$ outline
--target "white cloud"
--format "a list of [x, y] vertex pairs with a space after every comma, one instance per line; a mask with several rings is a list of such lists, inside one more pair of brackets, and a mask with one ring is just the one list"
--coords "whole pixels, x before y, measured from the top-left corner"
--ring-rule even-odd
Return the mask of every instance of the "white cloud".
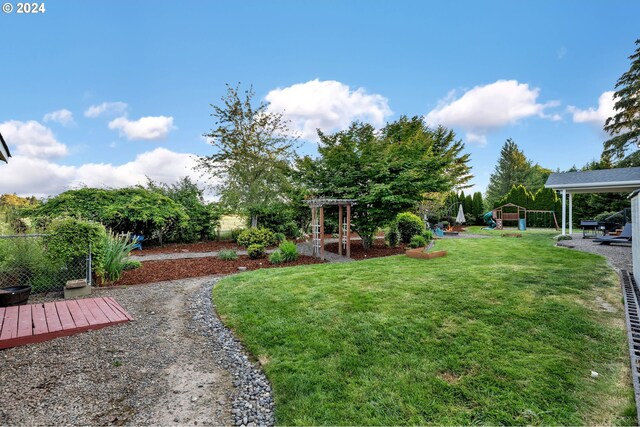
[[43, 117], [43, 121], [47, 122], [51, 121], [56, 122], [64, 126], [71, 126], [76, 124], [73, 118], [73, 113], [66, 109], [62, 109], [47, 114]]
[[113, 130], [118, 129], [121, 137], [123, 136], [130, 140], [156, 140], [165, 139], [170, 131], [174, 129], [173, 122], [173, 117], [159, 116], [154, 117], [144, 117], [133, 121], [123, 117], [115, 119], [108, 124], [109, 128]]
[[353, 90], [348, 86], [338, 81], [321, 81], [316, 79], [305, 83], [299, 83], [288, 87], [275, 89], [269, 92], [265, 98], [270, 104], [268, 108], [269, 112], [283, 112], [286, 119], [290, 120], [294, 128], [303, 139], [317, 140], [317, 127], [325, 132], [329, 132], [346, 129], [353, 120], [359, 120], [370, 123], [377, 127], [384, 125], [385, 118], [392, 114], [386, 98], [378, 94], [368, 94], [365, 89], [361, 88]]
[[162, 148], [157, 149], [139, 154], [133, 161], [118, 165], [107, 163], [90, 163], [79, 166], [64, 166], [46, 160], [19, 155], [12, 157], [7, 165], [2, 166], [2, 180], [0, 180], [0, 193], [16, 193], [23, 196], [34, 195], [38, 198], [56, 194], [81, 185], [92, 187], [107, 187], [114, 188], [125, 187], [146, 183], [146, 175], [155, 181], [170, 183], [176, 182], [179, 177], [188, 176], [196, 183], [199, 179], [199, 173], [192, 170], [196, 163], [192, 155], [184, 153], [178, 153]]
[[607, 119], [615, 114], [614, 105], [615, 103], [613, 91], [608, 91], [601, 94], [598, 100], [598, 105], [597, 109], [589, 108], [586, 110], [582, 110], [574, 106], [570, 106], [566, 109], [573, 115], [573, 121], [577, 123], [590, 123], [600, 127], [604, 126]]
[[558, 115], [545, 115], [545, 108], [557, 106], [558, 102], [551, 102], [544, 104], [537, 103], [539, 88], [530, 88], [528, 84], [520, 83], [515, 80], [499, 80], [493, 83], [482, 86], [477, 86], [465, 92], [461, 97], [457, 98], [454, 91], [450, 92], [447, 96], [439, 102], [438, 106], [424, 117], [428, 124], [462, 128], [467, 134], [468, 142], [486, 143], [486, 134], [501, 128], [515, 123], [522, 119], [533, 116], [554, 120], [561, 119]]
[[111, 116], [124, 114], [128, 110], [128, 105], [123, 102], [103, 102], [102, 104], [94, 105], [90, 106], [84, 113], [85, 116], [91, 118], [96, 118], [102, 115], [111, 115]]
[[12, 155], [21, 155], [26, 157], [42, 159], [48, 159], [62, 157], [68, 154], [68, 149], [65, 145], [57, 141], [51, 130], [36, 121], [30, 121], [24, 122], [12, 120], [0, 124], [0, 130], [11, 151]]

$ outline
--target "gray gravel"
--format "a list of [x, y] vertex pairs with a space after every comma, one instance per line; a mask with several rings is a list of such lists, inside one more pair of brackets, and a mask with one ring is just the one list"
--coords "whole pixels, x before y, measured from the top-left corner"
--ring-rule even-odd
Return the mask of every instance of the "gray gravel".
[[608, 259], [610, 265], [619, 272], [622, 268], [632, 272], [632, 248], [629, 246], [625, 246], [617, 244], [607, 245], [602, 245], [593, 241], [593, 239], [583, 239], [582, 233], [572, 233], [572, 240], [559, 241], [557, 245], [561, 247], [566, 247], [581, 251], [602, 255]]
[[273, 404], [270, 385], [257, 366], [250, 362], [240, 344], [218, 319], [211, 304], [210, 290], [217, 278], [189, 279], [123, 288], [95, 290], [92, 296], [113, 296], [136, 320], [131, 322], [35, 344], [17, 347], [0, 351], [0, 425], [232, 425], [273, 425]]

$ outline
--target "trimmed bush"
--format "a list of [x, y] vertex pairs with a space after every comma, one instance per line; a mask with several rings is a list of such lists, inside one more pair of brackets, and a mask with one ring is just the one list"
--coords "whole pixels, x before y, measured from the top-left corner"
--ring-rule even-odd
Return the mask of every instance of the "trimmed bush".
[[411, 238], [410, 244], [409, 242], [409, 247], [413, 248], [417, 248], [426, 246], [427, 242], [426, 238], [422, 235], [416, 235]]
[[269, 262], [272, 264], [281, 264], [285, 262], [285, 257], [282, 251], [278, 249], [269, 256]]
[[249, 246], [248, 245], [247, 253], [248, 251], [248, 256], [252, 259], [260, 259], [265, 257], [265, 246], [263, 245], [257, 244], [253, 244]]
[[142, 267], [142, 263], [140, 261], [136, 260], [128, 260], [124, 262], [123, 266], [123, 270], [133, 270]]
[[285, 241], [280, 244], [278, 250], [282, 253], [283, 261], [288, 262], [296, 261], [299, 255], [298, 252], [297, 247], [295, 243], [290, 241]]
[[429, 242], [433, 240], [434, 236], [433, 237], [433, 232], [430, 230], [425, 230], [425, 232], [423, 234], [424, 237], [427, 242]]
[[405, 212], [397, 215], [396, 220], [397, 227], [400, 234], [400, 238], [403, 243], [410, 243], [412, 237], [418, 235], [422, 235], [425, 230], [424, 224], [422, 220], [416, 215], [410, 212]]
[[242, 246], [247, 247], [254, 245], [272, 246], [272, 245], [276, 244], [276, 237], [274, 233], [270, 230], [265, 228], [251, 228], [243, 231], [237, 238], [237, 243]]
[[389, 247], [393, 248], [398, 246], [400, 238], [400, 235], [396, 223], [393, 223], [389, 228], [385, 234], [385, 238]]
[[239, 236], [245, 229], [241, 228], [231, 229], [231, 239], [232, 241], [237, 243], [237, 240]]
[[103, 225], [98, 223], [70, 218], [64, 218], [52, 222], [48, 230], [49, 235], [45, 237], [45, 243], [47, 247], [47, 255], [51, 261], [63, 265], [73, 261], [80, 257], [85, 257], [89, 250], [89, 246], [91, 246], [92, 261], [92, 271], [99, 276], [103, 276], [105, 271], [105, 250], [106, 230]]
[[568, 235], [559, 235], [554, 238], [558, 241], [568, 240], [572, 240], [572, 236]]
[[276, 243], [279, 244], [285, 241], [286, 239], [286, 235], [283, 233], [275, 233], [275, 235]]
[[224, 261], [229, 261], [238, 259], [238, 256], [235, 250], [227, 249], [222, 249], [224, 250], [220, 250], [218, 254], [218, 258]]

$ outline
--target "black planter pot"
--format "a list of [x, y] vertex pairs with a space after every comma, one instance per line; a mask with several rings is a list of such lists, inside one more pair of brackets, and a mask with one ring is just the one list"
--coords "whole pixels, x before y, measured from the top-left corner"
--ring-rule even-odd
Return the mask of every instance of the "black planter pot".
[[5, 307], [24, 304], [27, 302], [32, 289], [32, 286], [11, 286], [13, 287], [0, 288], [0, 307]]

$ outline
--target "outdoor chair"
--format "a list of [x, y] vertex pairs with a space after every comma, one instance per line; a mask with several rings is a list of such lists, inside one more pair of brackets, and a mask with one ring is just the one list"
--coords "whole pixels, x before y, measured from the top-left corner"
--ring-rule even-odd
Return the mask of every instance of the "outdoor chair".
[[135, 244], [132, 248], [133, 249], [137, 249], [142, 250], [142, 246], [141, 242], [145, 240], [143, 235], [135, 235], [135, 234], [131, 236], [132, 242], [136, 243]]
[[598, 243], [607, 245], [613, 243], [631, 243], [632, 239], [632, 222], [627, 222], [624, 227], [621, 233], [617, 236], [605, 236], [594, 239], [593, 241]]

